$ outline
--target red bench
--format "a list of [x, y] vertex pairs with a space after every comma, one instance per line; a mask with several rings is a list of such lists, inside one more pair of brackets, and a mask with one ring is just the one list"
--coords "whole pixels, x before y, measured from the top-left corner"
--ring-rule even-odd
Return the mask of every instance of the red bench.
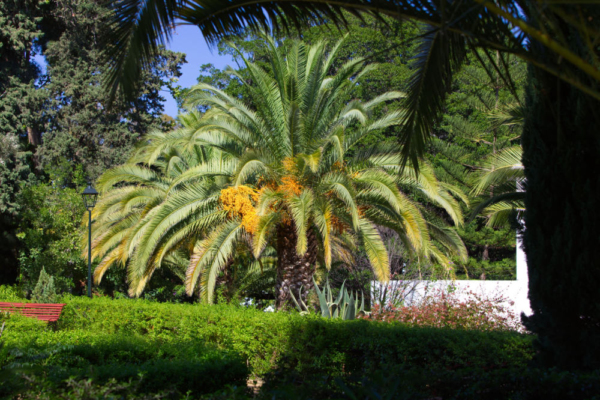
[[0, 302], [0, 311], [5, 312], [17, 312], [24, 316], [29, 317], [48, 322], [54, 322], [58, 320], [65, 304], [50, 304], [28, 303], [18, 303]]

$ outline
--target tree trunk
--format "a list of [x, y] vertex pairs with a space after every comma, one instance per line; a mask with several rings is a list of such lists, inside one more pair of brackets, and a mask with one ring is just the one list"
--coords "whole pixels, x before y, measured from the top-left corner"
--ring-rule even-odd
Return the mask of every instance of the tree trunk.
[[234, 280], [234, 274], [232, 270], [233, 258], [230, 258], [226, 264], [222, 269], [222, 273], [217, 278], [215, 284], [214, 298], [213, 301], [216, 300], [217, 289], [222, 288], [222, 294], [229, 305], [235, 293]]
[[36, 128], [32, 127], [27, 127], [28, 141], [31, 144], [35, 147], [39, 146], [41, 143], [41, 136], [39, 132]]
[[[297, 237], [295, 228], [292, 222], [288, 224], [280, 224], [277, 228], [277, 255], [278, 259], [276, 283], [276, 308], [280, 310], [287, 306], [291, 301], [290, 290], [292, 290], [296, 299], [301, 298], [306, 301], [308, 291], [313, 288], [313, 276], [316, 270], [317, 248], [317, 239], [314, 233], [310, 229], [307, 233], [308, 244], [306, 253], [303, 256], [299, 256], [296, 251]], [[300, 287], [302, 287], [302, 296], [299, 295]]]
[[[597, 252], [600, 247], [600, 102], [541, 70], [530, 67], [526, 104], [526, 117], [522, 139], [526, 184], [524, 248], [526, 253], [529, 275], [529, 296], [533, 316], [522, 318], [527, 327], [537, 335], [538, 362], [543, 365], [571, 369], [591, 369], [600, 367], [600, 259]], [[553, 59], [558, 70], [569, 67], [563, 60], [532, 43], [541, 62]], [[565, 36], [569, 37], [575, 51], [582, 42], [576, 32], [565, 30]], [[589, 85], [589, 79], [576, 72], [584, 85]]]
[[482, 260], [487, 261], [489, 261], [489, 246], [487, 243], [484, 247], [482, 254]]

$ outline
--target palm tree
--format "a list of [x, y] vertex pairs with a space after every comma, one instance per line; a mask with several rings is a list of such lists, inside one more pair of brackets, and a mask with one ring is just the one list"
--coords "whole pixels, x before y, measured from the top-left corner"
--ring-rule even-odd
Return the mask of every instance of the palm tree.
[[497, 227], [506, 224], [515, 212], [519, 215], [523, 213], [525, 209], [524, 203], [525, 193], [519, 190], [524, 186], [524, 168], [522, 162], [522, 148], [518, 146], [513, 146], [490, 155], [477, 173], [477, 181], [471, 193], [475, 196], [486, 195], [472, 212], [472, 217], [482, 213], [488, 219], [487, 226]]
[[[600, 123], [596, 117], [600, 104], [600, 61], [597, 56], [597, 42], [600, 29], [600, 13], [597, 1], [553, 0], [410, 0], [351, 0], [342, 2], [289, 0], [248, 2], [232, 0], [225, 3], [214, 0], [149, 1], [126, 0], [115, 3], [115, 17], [106, 53], [114, 71], [107, 81], [114, 94], [120, 87], [126, 93], [162, 43], [169, 35], [176, 19], [198, 26], [206, 39], [213, 43], [226, 35], [239, 33], [246, 27], [284, 29], [329, 21], [340, 26], [345, 24], [343, 11], [415, 19], [428, 25], [422, 39], [421, 53], [415, 61], [415, 71], [407, 97], [401, 142], [404, 161], [410, 159], [415, 163], [424, 150], [437, 116], [442, 112], [445, 96], [453, 76], [463, 63], [468, 49], [482, 49], [509, 87], [512, 81], [505, 67], [505, 54], [514, 54], [529, 63], [525, 126], [522, 140], [524, 172], [527, 180], [525, 224], [524, 243], [528, 260], [531, 307], [535, 315], [526, 319], [528, 326], [540, 336], [540, 352], [548, 365], [597, 368], [600, 364], [600, 305], [596, 288], [600, 279], [600, 268], [588, 268], [596, 263], [597, 236], [591, 234], [600, 224], [600, 210], [594, 200], [600, 192], [600, 183], [595, 172], [600, 168], [600, 144], [597, 139]], [[547, 216], [563, 214], [568, 209], [571, 217], [558, 220]], [[491, 52], [500, 51], [500, 62], [494, 64]]]
[[[177, 248], [177, 240], [188, 243], [190, 237], [196, 239], [186, 277], [187, 290], [190, 295], [199, 281], [203, 298], [211, 302], [217, 277], [220, 272], [227, 269], [240, 247], [251, 248], [258, 261], [268, 244], [273, 244], [277, 257], [276, 297], [279, 309], [286, 304], [292, 290], [299, 294], [300, 286], [310, 290], [317, 263], [329, 269], [335, 257], [343, 257], [346, 249], [359, 238], [378, 278], [384, 281], [389, 279], [389, 264], [386, 250], [376, 226], [386, 226], [398, 232], [408, 248], [424, 260], [433, 260], [448, 266], [446, 253], [466, 257], [466, 250], [455, 231], [427, 216], [428, 211], [410, 199], [403, 190], [418, 191], [430, 201], [445, 210], [455, 224], [463, 223], [460, 206], [453, 196], [464, 197], [456, 188], [438, 182], [427, 164], [418, 176], [410, 169], [399, 169], [401, 156], [396, 148], [361, 148], [360, 141], [371, 132], [396, 125], [403, 114], [399, 111], [392, 111], [373, 119], [373, 110], [379, 105], [401, 97], [401, 93], [389, 92], [367, 102], [355, 100], [347, 101], [357, 79], [372, 68], [359, 59], [349, 62], [329, 76], [340, 42], [328, 51], [324, 42], [309, 47], [297, 40], [283, 50], [266, 36], [271, 71], [260, 69], [242, 56], [251, 84], [235, 71], [229, 71], [245, 82], [250, 97], [247, 102], [230, 96], [215, 87], [203, 84], [193, 87], [187, 101], [189, 107], [206, 106], [209, 110], [192, 130], [174, 136], [175, 140], [166, 147], [156, 143], [149, 146], [169, 152], [180, 146], [177, 141], [192, 142], [221, 156], [216, 160], [200, 163], [177, 176], [171, 183], [170, 192], [160, 206], [138, 224], [142, 227], [129, 265], [132, 294], [139, 294], [148, 278], [168, 252]], [[201, 220], [202, 229], [189, 227]], [[223, 178], [219, 183], [214, 176]]]
[[[400, 190], [399, 185], [411, 186], [445, 209], [457, 224], [461, 223], [460, 208], [450, 193], [455, 188], [439, 184], [427, 166], [417, 179], [408, 169], [400, 176], [398, 166], [400, 159], [397, 149], [359, 149], [360, 140], [371, 132], [396, 125], [402, 116], [400, 112], [392, 111], [377, 119], [372, 118], [373, 109], [382, 103], [401, 97], [400, 93], [388, 92], [368, 102], [352, 101], [346, 103], [356, 81], [371, 68], [359, 60], [351, 61], [340, 68], [333, 77], [328, 75], [340, 44], [336, 44], [327, 55], [324, 42], [309, 47], [297, 41], [284, 51], [276, 46], [272, 38], [266, 37], [271, 66], [271, 74], [256, 66], [240, 54], [252, 85], [247, 85], [251, 108], [243, 102], [207, 85], [199, 85], [192, 89], [187, 103], [192, 106], [208, 106], [212, 111], [206, 116], [208, 136], [203, 139], [239, 160], [231, 180], [237, 187], [232, 194], [245, 197], [254, 207], [234, 212], [241, 216], [241, 226], [253, 236], [254, 253], [257, 258], [267, 243], [275, 242], [278, 261], [276, 293], [279, 307], [288, 302], [290, 290], [298, 292], [301, 286], [310, 290], [318, 259], [330, 269], [336, 242], [351, 241], [350, 234], [359, 235], [377, 277], [385, 282], [389, 275], [389, 264], [386, 251], [375, 225], [389, 226], [402, 233], [406, 245], [427, 259], [433, 257], [446, 264], [448, 260], [432, 240], [432, 236], [447, 245], [447, 249], [464, 255], [462, 244], [454, 232], [426, 220], [416, 204], [412, 204]], [[197, 248], [188, 272], [188, 290], [192, 290], [200, 272], [217, 251], [221, 252], [220, 241], [233, 235], [233, 230], [242, 228], [229, 223], [223, 226], [232, 229], [213, 234], [218, 247], [210, 240]], [[258, 192], [240, 192], [238, 188], [249, 188]], [[231, 70], [242, 82], [244, 77]]]

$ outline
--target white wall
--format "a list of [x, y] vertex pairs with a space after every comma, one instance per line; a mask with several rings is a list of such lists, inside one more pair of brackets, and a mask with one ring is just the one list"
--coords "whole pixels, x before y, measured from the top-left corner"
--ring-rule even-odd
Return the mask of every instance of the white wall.
[[[446, 289], [449, 285], [456, 288], [455, 293], [460, 297], [467, 297], [466, 292], [471, 291], [483, 297], [494, 297], [499, 294], [501, 294], [508, 299], [504, 306], [509, 308], [517, 315], [524, 313], [529, 316], [532, 313], [527, 295], [528, 295], [528, 275], [525, 255], [521, 247], [520, 239], [517, 242], [517, 279], [513, 281], [468, 280], [418, 281], [409, 281], [397, 282], [398, 286], [409, 287], [411, 290], [405, 299], [406, 306], [422, 298], [425, 292], [434, 289]], [[382, 287], [378, 281], [372, 281], [372, 292]], [[513, 304], [509, 304], [512, 300]]]

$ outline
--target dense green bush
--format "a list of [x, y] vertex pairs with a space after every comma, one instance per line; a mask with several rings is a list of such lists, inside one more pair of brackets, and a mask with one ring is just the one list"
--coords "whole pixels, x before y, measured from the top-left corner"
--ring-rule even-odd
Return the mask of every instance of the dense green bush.
[[345, 322], [300, 315], [296, 313], [266, 313], [258, 310], [224, 305], [191, 305], [159, 304], [140, 300], [78, 299], [68, 300], [58, 324], [60, 331], [83, 330], [116, 334], [133, 334], [165, 340], [199, 341], [216, 345], [219, 349], [233, 351], [247, 359], [252, 375], [263, 375], [273, 369], [282, 358], [291, 368], [309, 373], [339, 374], [343, 371], [363, 371], [401, 360], [408, 365], [491, 367], [505, 365], [517, 367], [524, 366], [531, 356], [529, 336], [508, 332], [482, 333], [484, 332], [413, 327], [405, 324], [393, 324], [362, 321]]
[[22, 192], [21, 201], [23, 209], [17, 235], [22, 248], [19, 255], [19, 280], [23, 288], [28, 292], [32, 292], [44, 267], [46, 272], [54, 277], [54, 283], [58, 292], [81, 290], [86, 278], [87, 262], [82, 256], [81, 237], [85, 231], [81, 224], [85, 211], [79, 189], [65, 188], [50, 184], [39, 184], [27, 188]]
[[26, 299], [24, 294], [22, 290], [15, 286], [0, 285], [0, 301], [5, 302], [28, 302]]
[[3, 379], [0, 385], [0, 396], [10, 396], [22, 390], [21, 384], [32, 381], [49, 386], [51, 390], [63, 390], [69, 378], [79, 381], [90, 379], [99, 385], [109, 384], [112, 380], [123, 383], [140, 380], [135, 389], [141, 393], [153, 393], [164, 391], [179, 394], [192, 393], [196, 395], [217, 391], [227, 385], [244, 384], [249, 372], [245, 361], [235, 353], [221, 350], [199, 341], [183, 340], [175, 336], [169, 339], [124, 332], [114, 334], [90, 329], [59, 329], [36, 320], [15, 315], [2, 315], [2, 322], [7, 322], [3, 337], [4, 346], [0, 352], [0, 364], [4, 374], [13, 374], [12, 379]]
[[[254, 309], [224, 305], [168, 304], [139, 300], [99, 298], [66, 298], [61, 299], [67, 304], [58, 323], [51, 325], [18, 316], [2, 317], [7, 323], [0, 358], [4, 378], [0, 384], [1, 395], [23, 394], [22, 399], [69, 398], [149, 398], [149, 394], [179, 399], [189, 390], [193, 398], [220, 399], [252, 399], [245, 388], [246, 377], [261, 378], [266, 382], [259, 397], [267, 399], [376, 398], [423, 399], [437, 396], [446, 399], [536, 399], [536, 392], [548, 394], [543, 398], [590, 399], [598, 392], [597, 374], [586, 375], [527, 369], [533, 354], [530, 336], [506, 331], [485, 332], [444, 328], [420, 327], [394, 322], [331, 320], [294, 313], [267, 313]], [[30, 375], [27, 380], [13, 378], [24, 371]]]

